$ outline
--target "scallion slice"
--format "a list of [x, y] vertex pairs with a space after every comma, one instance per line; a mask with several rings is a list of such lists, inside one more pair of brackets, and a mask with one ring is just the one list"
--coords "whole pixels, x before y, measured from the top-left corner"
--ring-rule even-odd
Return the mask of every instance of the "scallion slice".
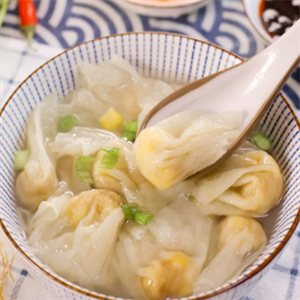
[[100, 166], [99, 164], [99, 168], [104, 168], [112, 170], [115, 166], [117, 164], [119, 157], [119, 153], [120, 149], [119, 148], [103, 147], [102, 146], [101, 150], [106, 152], [103, 157]]
[[128, 204], [126, 205], [122, 205], [122, 209], [124, 214], [125, 219], [128, 220], [133, 220], [134, 216], [134, 215], [136, 212], [138, 208], [138, 206], [134, 204]]
[[252, 140], [256, 146], [265, 151], [269, 151], [271, 148], [271, 143], [269, 139], [262, 133], [257, 133], [259, 134], [255, 134], [252, 138]]
[[125, 140], [126, 141], [134, 142], [134, 141], [136, 137], [137, 127], [138, 127], [137, 122], [125, 122], [125, 129], [124, 133], [121, 138]]
[[85, 171], [77, 171], [78, 176], [79, 174], [80, 180], [83, 183], [93, 184], [94, 182], [89, 172]]
[[14, 159], [14, 166], [15, 170], [19, 171], [24, 170], [25, 167], [28, 160], [29, 155], [29, 151], [27, 150], [23, 150], [25, 151], [20, 151], [15, 154]]
[[121, 138], [126, 141], [134, 142], [136, 137], [136, 133], [131, 131], [125, 131]]
[[151, 214], [138, 211], [134, 214], [133, 219], [135, 222], [145, 226], [145, 225], [149, 224], [149, 222], [153, 219], [153, 215]]
[[69, 115], [58, 121], [57, 126], [57, 130], [60, 132], [69, 132], [77, 122], [77, 118], [73, 115]]
[[137, 122], [135, 121], [133, 122], [125, 122], [125, 131], [130, 131], [136, 133], [137, 131]]
[[77, 159], [75, 168], [79, 177], [81, 182], [86, 183], [92, 184], [93, 182], [90, 172], [91, 163], [95, 161], [96, 159], [91, 157], [81, 156]]
[[94, 162], [97, 159], [90, 157], [84, 156], [80, 156], [77, 161], [76, 164], [76, 170], [79, 171], [89, 171], [90, 167], [90, 163]]

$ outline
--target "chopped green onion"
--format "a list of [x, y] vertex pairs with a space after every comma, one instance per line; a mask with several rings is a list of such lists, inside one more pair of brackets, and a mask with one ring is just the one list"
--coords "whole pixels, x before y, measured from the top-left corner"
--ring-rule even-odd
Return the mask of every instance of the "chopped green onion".
[[153, 215], [151, 214], [146, 213], [142, 212], [139, 212], [139, 211], [134, 214], [133, 218], [135, 222], [140, 224], [142, 225], [146, 225], [153, 219]]
[[265, 151], [269, 151], [271, 148], [271, 143], [269, 139], [262, 133], [257, 133], [259, 134], [255, 134], [252, 138], [252, 140], [256, 146]]
[[25, 151], [20, 151], [15, 154], [14, 159], [14, 168], [19, 171], [24, 170], [25, 167], [28, 160], [29, 155], [29, 151], [27, 150], [23, 150]]
[[77, 118], [73, 115], [69, 115], [60, 120], [57, 124], [57, 128], [59, 132], [69, 132], [77, 122]]
[[79, 174], [80, 180], [83, 183], [93, 184], [94, 181], [93, 180], [89, 172], [85, 171], [77, 171], [78, 176]]
[[101, 150], [106, 152], [110, 154], [116, 154], [118, 155], [119, 153], [120, 148], [119, 150], [119, 148], [111, 147], [101, 147]]
[[81, 181], [81, 182], [86, 183], [92, 184], [93, 182], [90, 172], [91, 163], [95, 161], [96, 159], [91, 157], [81, 156], [77, 159], [76, 163], [75, 168], [79, 177]]
[[84, 156], [80, 156], [77, 161], [76, 164], [76, 170], [79, 171], [89, 171], [90, 167], [90, 163], [94, 162], [97, 159], [95, 158]]
[[125, 220], [133, 220], [137, 223], [138, 223], [142, 225], [146, 225], [152, 220], [153, 216], [152, 214], [147, 213], [139, 211], [138, 210], [138, 205], [134, 204], [127, 204], [121, 206], [123, 211]]
[[131, 131], [125, 131], [121, 138], [126, 141], [134, 142], [136, 137], [136, 133], [135, 133]]
[[137, 127], [138, 127], [137, 122], [125, 122], [125, 129], [124, 133], [121, 138], [125, 140], [125, 141], [129, 141], [134, 142], [134, 141], [136, 137]]
[[88, 171], [77, 170], [77, 174], [82, 178], [86, 178], [90, 177], [90, 172]]
[[129, 204], [127, 205], [122, 205], [122, 209], [124, 214], [125, 219], [128, 220], [133, 220], [134, 216], [134, 215], [136, 212], [138, 208], [138, 206], [133, 204]]
[[120, 149], [118, 148], [102, 147], [101, 150], [106, 152], [103, 157], [100, 166], [99, 164], [99, 168], [104, 168], [112, 170], [114, 168], [118, 161], [119, 157], [119, 153]]
[[137, 131], [137, 122], [125, 122], [125, 130], [123, 131], [130, 131], [136, 133]]

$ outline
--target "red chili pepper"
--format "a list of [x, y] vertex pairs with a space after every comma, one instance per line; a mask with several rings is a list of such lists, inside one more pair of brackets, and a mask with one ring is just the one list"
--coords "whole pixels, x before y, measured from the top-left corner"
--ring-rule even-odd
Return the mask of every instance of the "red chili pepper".
[[31, 0], [19, 0], [19, 14], [21, 21], [21, 27], [24, 31], [24, 33], [28, 41], [30, 46], [34, 35], [35, 33], [35, 28], [38, 22], [36, 13], [36, 9], [33, 1]]

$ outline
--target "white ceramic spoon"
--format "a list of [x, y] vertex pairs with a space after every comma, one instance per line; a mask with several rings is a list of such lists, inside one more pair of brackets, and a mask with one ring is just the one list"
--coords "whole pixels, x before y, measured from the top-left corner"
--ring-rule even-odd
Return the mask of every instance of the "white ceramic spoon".
[[260, 53], [240, 64], [231, 68], [196, 81], [178, 90], [166, 98], [152, 109], [146, 117], [141, 127], [141, 129], [155, 125], [158, 122], [185, 110], [190, 111], [203, 110], [209, 113], [216, 114], [226, 111], [240, 111], [243, 115], [243, 123], [238, 137], [228, 146], [225, 154], [215, 163], [209, 167], [200, 172], [205, 173], [213, 169], [225, 159], [229, 157], [233, 152], [250, 133], [274, 100], [291, 73], [300, 61], [300, 20], [298, 20], [287, 32], [276, 41]]

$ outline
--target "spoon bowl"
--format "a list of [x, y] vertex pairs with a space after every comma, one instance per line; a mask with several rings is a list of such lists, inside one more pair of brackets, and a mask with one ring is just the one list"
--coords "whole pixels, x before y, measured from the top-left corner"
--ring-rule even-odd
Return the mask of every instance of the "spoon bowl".
[[235, 151], [251, 132], [265, 113], [279, 93], [282, 87], [289, 77], [300, 61], [300, 48], [299, 44], [300, 30], [300, 20], [298, 20], [288, 32], [275, 42], [260, 53], [238, 65], [206, 77], [189, 84], [173, 93], [159, 103], [149, 112], [141, 126], [141, 130], [154, 125], [160, 121], [185, 110], [190, 111], [205, 111], [212, 114], [217, 114], [227, 111], [238, 111], [242, 113], [243, 119], [239, 134], [227, 148], [225, 153], [213, 164], [199, 171], [196, 176], [203, 175], [215, 168], [227, 159]]

